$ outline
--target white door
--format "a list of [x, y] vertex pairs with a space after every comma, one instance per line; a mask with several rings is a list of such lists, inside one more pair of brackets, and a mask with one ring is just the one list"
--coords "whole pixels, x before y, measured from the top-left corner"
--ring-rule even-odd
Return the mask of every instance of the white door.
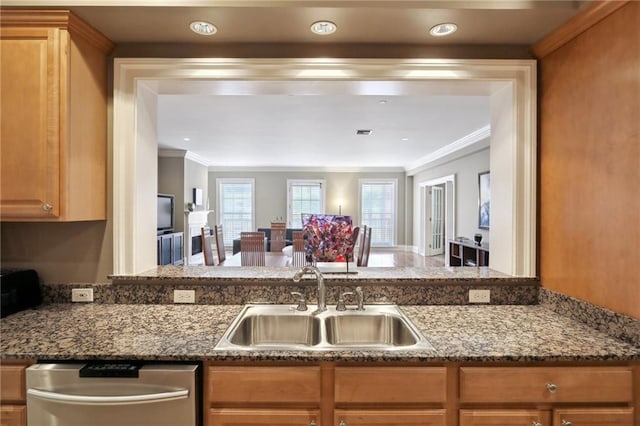
[[431, 238], [429, 256], [444, 254], [444, 188], [441, 186], [433, 186], [431, 190]]

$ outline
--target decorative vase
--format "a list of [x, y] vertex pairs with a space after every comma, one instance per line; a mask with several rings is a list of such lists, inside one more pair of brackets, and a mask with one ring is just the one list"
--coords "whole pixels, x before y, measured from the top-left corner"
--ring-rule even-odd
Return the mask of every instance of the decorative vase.
[[475, 234], [474, 237], [474, 239], [476, 243], [476, 245], [480, 246], [481, 244], [482, 239], [482, 235], [480, 234]]

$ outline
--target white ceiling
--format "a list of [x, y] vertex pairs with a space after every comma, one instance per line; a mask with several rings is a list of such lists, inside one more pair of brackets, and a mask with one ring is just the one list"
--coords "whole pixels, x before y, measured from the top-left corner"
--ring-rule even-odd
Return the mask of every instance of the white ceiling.
[[[160, 148], [185, 150], [197, 155], [210, 165], [218, 167], [306, 167], [350, 169], [388, 167], [408, 169], [421, 158], [489, 124], [489, 86], [476, 83], [445, 89], [449, 83], [331, 82], [239, 82], [230, 84], [210, 82], [204, 95], [182, 94], [161, 94], [158, 103], [158, 124], [159, 144]], [[372, 131], [371, 135], [356, 135], [359, 129]]]
[[[160, 148], [188, 150], [215, 167], [311, 167], [334, 168], [390, 167], [411, 168], [437, 150], [490, 124], [488, 94], [494, 89], [489, 83], [462, 83], [322, 82], [238, 82], [183, 81], [179, 82], [158, 82], [156, 89], [159, 94], [158, 126]], [[398, 46], [492, 46], [531, 46], [584, 8], [589, 1], [496, 0], [438, 1], [410, 0], [8, 0], [3, 0], [3, 6], [69, 8], [120, 46], [136, 43], [153, 43], [154, 52], [162, 52], [162, 46], [178, 46], [182, 43], [203, 46], [280, 43], [322, 46], [361, 45]], [[209, 20], [218, 27], [218, 33], [208, 37], [198, 36], [188, 29], [189, 22], [200, 19]], [[339, 29], [331, 36], [316, 36], [309, 31], [310, 23], [322, 19], [333, 20]], [[428, 29], [439, 22], [455, 22], [459, 28], [451, 37], [435, 38], [428, 36]], [[356, 136], [356, 129], [373, 129], [371, 136]]]

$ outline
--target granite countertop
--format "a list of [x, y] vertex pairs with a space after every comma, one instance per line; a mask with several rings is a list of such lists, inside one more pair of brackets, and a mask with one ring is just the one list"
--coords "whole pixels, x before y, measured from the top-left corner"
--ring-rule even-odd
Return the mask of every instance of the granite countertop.
[[[358, 281], [394, 283], [411, 282], [418, 280], [424, 282], [476, 281], [481, 280], [485, 282], [495, 281], [503, 283], [514, 283], [529, 282], [537, 278], [515, 277], [484, 267], [471, 268], [467, 267], [369, 267], [357, 269], [357, 273], [325, 273], [324, 277], [326, 281]], [[261, 283], [289, 281], [299, 267], [210, 267], [197, 265], [195, 266], [160, 266], [141, 273], [130, 275], [112, 275], [108, 277], [115, 282], [165, 281], [196, 282], [200, 281], [213, 282], [218, 281], [231, 282], [235, 281], [246, 282], [257, 281]]]
[[393, 361], [452, 362], [475, 361], [591, 361], [599, 360], [640, 361], [640, 348], [616, 339], [585, 324], [558, 314], [542, 305], [472, 306], [401, 306], [405, 313], [423, 333], [434, 348], [417, 351], [335, 351], [329, 352], [217, 351], [213, 348], [243, 306], [237, 305], [146, 305], [124, 304], [68, 304], [48, 304], [14, 314], [0, 320], [1, 331], [0, 352], [3, 359], [80, 360], [88, 359], [183, 360], [208, 360]]

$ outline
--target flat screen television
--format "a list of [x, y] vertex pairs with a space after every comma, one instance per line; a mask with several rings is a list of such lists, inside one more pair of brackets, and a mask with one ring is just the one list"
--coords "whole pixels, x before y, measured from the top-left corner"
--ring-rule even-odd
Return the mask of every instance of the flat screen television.
[[174, 218], [175, 200], [175, 196], [171, 194], [158, 194], [157, 201], [157, 233], [160, 234], [172, 232], [174, 229]]

